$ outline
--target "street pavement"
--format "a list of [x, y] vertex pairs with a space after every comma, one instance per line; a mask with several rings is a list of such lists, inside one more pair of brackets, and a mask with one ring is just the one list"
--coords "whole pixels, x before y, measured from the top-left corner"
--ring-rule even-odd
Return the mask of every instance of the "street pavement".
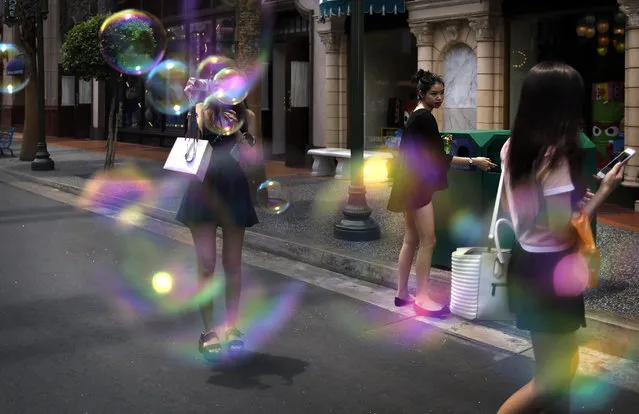
[[[99, 214], [74, 207], [72, 202], [61, 202], [36, 185], [23, 186], [10, 176], [0, 173], [0, 413], [313, 413], [494, 413], [504, 399], [529, 379], [533, 366], [529, 357], [458, 337], [420, 320], [308, 282], [310, 265], [286, 265], [294, 270], [285, 275], [277, 259], [247, 260], [242, 325], [247, 335], [247, 354], [240, 360], [213, 366], [202, 362], [196, 350], [200, 324], [188, 296], [195, 269], [193, 247], [185, 240], [158, 234], [139, 226], [123, 225], [110, 214]], [[591, 376], [580, 378], [575, 385], [575, 412], [635, 412], [639, 394]], [[162, 270], [173, 276], [174, 291], [164, 296], [152, 291], [150, 276]]]

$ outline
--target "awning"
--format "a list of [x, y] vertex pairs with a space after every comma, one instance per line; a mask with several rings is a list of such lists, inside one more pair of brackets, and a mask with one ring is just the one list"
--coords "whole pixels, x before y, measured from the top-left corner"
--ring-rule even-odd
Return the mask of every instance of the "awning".
[[[367, 14], [396, 14], [405, 12], [405, 0], [364, 0], [364, 12]], [[319, 0], [319, 9], [320, 17], [324, 18], [332, 16], [341, 16], [350, 14], [350, 0]]]
[[6, 74], [10, 76], [23, 76], [25, 71], [25, 59], [24, 55], [20, 55], [9, 61], [6, 67]]

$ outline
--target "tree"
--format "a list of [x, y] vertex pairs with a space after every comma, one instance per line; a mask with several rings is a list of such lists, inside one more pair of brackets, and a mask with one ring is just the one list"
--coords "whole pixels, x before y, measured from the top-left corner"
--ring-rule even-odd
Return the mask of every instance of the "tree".
[[[64, 70], [87, 81], [92, 80], [105, 81], [114, 92], [109, 110], [108, 131], [106, 148], [105, 169], [113, 167], [115, 160], [115, 147], [117, 140], [117, 118], [119, 101], [118, 97], [121, 84], [121, 75], [106, 63], [101, 51], [101, 46], [109, 56], [120, 56], [119, 62], [124, 66], [129, 67], [134, 66], [138, 63], [140, 58], [152, 54], [156, 47], [156, 41], [151, 27], [141, 22], [134, 22], [123, 26], [120, 30], [109, 32], [108, 36], [104, 37], [101, 44], [98, 36], [100, 28], [109, 15], [105, 14], [99, 14], [86, 21], [80, 23], [69, 30], [61, 49], [61, 63]], [[134, 45], [136, 53], [131, 53]]]
[[[254, 70], [255, 64], [259, 59], [260, 55], [261, 37], [261, 16], [262, 0], [236, 0], [236, 28], [241, 28], [237, 32], [237, 47], [235, 59], [239, 68], [246, 70]], [[261, 120], [261, 84], [259, 78], [251, 90], [246, 100], [248, 108], [255, 114], [256, 128], [258, 135], [255, 137], [257, 141], [256, 145], [261, 155], [263, 155]], [[266, 180], [265, 164], [264, 164], [263, 156], [256, 165], [247, 172], [249, 182], [252, 194], [256, 194], [257, 188], [260, 184]]]

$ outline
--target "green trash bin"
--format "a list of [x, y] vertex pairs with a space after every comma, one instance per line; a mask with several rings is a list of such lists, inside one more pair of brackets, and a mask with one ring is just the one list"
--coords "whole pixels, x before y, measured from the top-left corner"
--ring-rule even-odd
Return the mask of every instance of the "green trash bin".
[[[485, 172], [474, 167], [466, 166], [458, 167], [452, 166], [448, 175], [449, 189], [435, 194], [433, 201], [435, 216], [435, 229], [437, 242], [433, 256], [433, 265], [449, 269], [451, 265], [451, 254], [457, 247], [472, 246], [488, 246], [488, 233], [501, 171], [499, 167], [491, 171]], [[501, 164], [500, 151], [510, 134], [507, 130], [467, 131], [446, 132], [452, 135], [455, 142], [455, 155], [462, 157], [489, 157], [497, 164]], [[596, 172], [596, 147], [583, 132], [580, 136], [581, 144], [586, 152], [584, 163], [584, 174], [591, 189], [596, 189], [593, 177]], [[510, 229], [502, 228], [499, 234], [503, 247], [508, 248], [512, 247], [515, 237]], [[593, 219], [593, 233], [596, 228], [596, 223]]]

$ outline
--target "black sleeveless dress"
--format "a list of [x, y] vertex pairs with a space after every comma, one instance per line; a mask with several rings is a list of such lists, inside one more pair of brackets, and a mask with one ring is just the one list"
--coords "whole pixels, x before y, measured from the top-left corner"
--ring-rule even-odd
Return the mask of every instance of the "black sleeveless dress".
[[196, 180], [190, 182], [177, 213], [176, 219], [189, 227], [201, 224], [216, 224], [222, 226], [251, 227], [259, 222], [253, 204], [247, 179], [237, 160], [231, 155], [231, 151], [236, 142], [235, 135], [219, 136], [207, 131], [203, 133], [202, 139], [207, 139], [213, 148], [211, 160], [207, 173], [203, 182]]

